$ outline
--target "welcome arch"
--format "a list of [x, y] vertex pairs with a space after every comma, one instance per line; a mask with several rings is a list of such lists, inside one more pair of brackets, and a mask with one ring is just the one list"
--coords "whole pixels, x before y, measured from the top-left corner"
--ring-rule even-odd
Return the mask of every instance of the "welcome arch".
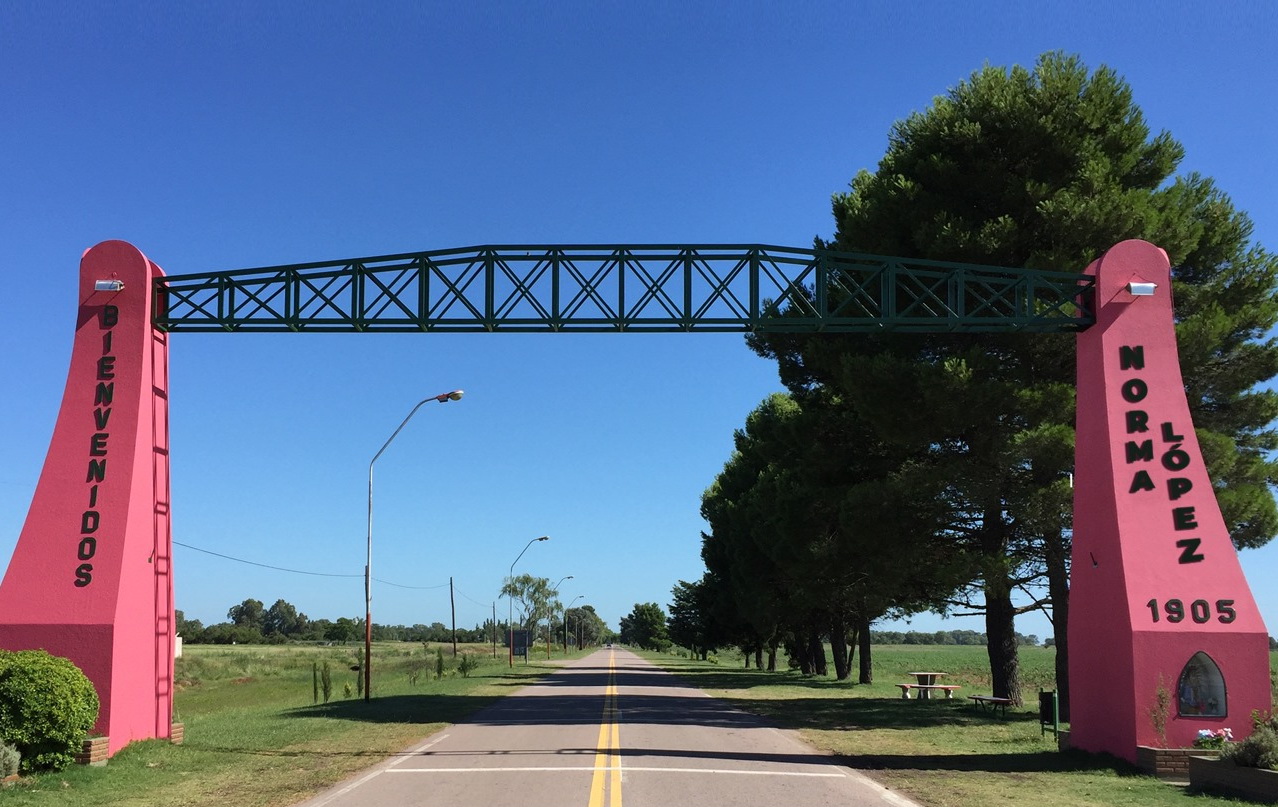
[[75, 661], [93, 681], [103, 703], [96, 730], [108, 736], [111, 754], [133, 740], [171, 736], [174, 637], [168, 446], [168, 339], [181, 331], [455, 331], [984, 332], [1076, 332], [1078, 357], [1075, 517], [1071, 583], [1072, 745], [1134, 760], [1137, 746], [1161, 742], [1148, 715], [1161, 689], [1177, 685], [1193, 659], [1211, 658], [1217, 704], [1209, 717], [1182, 709], [1167, 722], [1165, 741], [1188, 746], [1205, 718], [1245, 736], [1251, 710], [1269, 708], [1267, 632], [1243, 575], [1204, 467], [1185, 396], [1173, 329], [1169, 262], [1162, 250], [1141, 240], [1119, 243], [1082, 273], [1019, 270], [759, 245], [533, 245], [487, 246], [171, 277], [125, 241], [107, 241], [86, 251], [81, 262], [75, 341], [63, 400], [32, 504], [0, 589], [0, 648], [42, 648]]

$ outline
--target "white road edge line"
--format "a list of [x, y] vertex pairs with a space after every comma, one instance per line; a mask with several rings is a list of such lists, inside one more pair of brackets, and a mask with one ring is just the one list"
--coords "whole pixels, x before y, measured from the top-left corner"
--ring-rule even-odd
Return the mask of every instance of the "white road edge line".
[[[399, 758], [392, 758], [381, 765], [376, 769], [339, 790], [330, 793], [319, 801], [311, 802], [308, 807], [323, 807], [338, 798], [352, 791], [388, 770], [397, 762]], [[418, 747], [406, 753], [412, 755], [418, 754], [450, 736], [444, 733]]]
[[638, 767], [639, 766], [611, 767], [558, 766], [552, 767], [455, 768], [391, 768], [386, 773], [480, 773], [573, 772], [577, 771], [584, 772], [622, 770], [627, 773], [635, 772], [688, 773], [769, 776], [782, 776], [820, 778], [846, 778], [849, 774], [826, 772], [769, 771], [729, 769]]
[[878, 797], [898, 807], [922, 807], [919, 803], [901, 794], [891, 790], [877, 781], [859, 771], [853, 770], [849, 772], [851, 777], [875, 792]]

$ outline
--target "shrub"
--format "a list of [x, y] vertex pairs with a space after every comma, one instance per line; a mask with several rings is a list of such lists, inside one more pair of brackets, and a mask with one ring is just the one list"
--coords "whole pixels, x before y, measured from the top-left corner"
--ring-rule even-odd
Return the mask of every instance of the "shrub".
[[1171, 706], [1171, 694], [1161, 673], [1155, 692], [1154, 705], [1148, 710], [1152, 725], [1160, 741], [1160, 746], [1165, 748], [1167, 745], [1166, 728]]
[[415, 686], [418, 682], [424, 668], [424, 662], [416, 660], [410, 660], [407, 667], [407, 675], [409, 684]]
[[1228, 747], [1221, 755], [1222, 759], [1227, 759], [1240, 766], [1264, 768], [1278, 770], [1278, 716], [1265, 719], [1255, 716], [1255, 726], [1252, 734], [1242, 742]]
[[330, 666], [329, 661], [325, 660], [322, 664], [320, 675], [322, 695], [323, 695], [323, 701], [326, 705], [330, 700], [332, 696], [332, 683]]
[[463, 653], [460, 658], [458, 664], [458, 669], [461, 673], [463, 677], [468, 677], [470, 673], [479, 667], [480, 663], [478, 659], [473, 654]]
[[445, 665], [443, 650], [442, 646], [437, 649], [435, 665], [435, 675], [437, 679], [442, 679], [444, 675]]
[[0, 743], [0, 778], [8, 777], [17, 773], [20, 765], [21, 755], [15, 747], [4, 743]]
[[21, 753], [23, 770], [59, 770], [71, 764], [97, 719], [100, 703], [94, 687], [82, 671], [67, 659], [53, 656], [42, 650], [0, 653], [0, 734]]

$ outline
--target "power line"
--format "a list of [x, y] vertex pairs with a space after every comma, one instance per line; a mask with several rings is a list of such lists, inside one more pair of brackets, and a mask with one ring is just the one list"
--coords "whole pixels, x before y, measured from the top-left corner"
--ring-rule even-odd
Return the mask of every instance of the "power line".
[[377, 582], [400, 588], [420, 590], [431, 590], [443, 588], [448, 586], [448, 583], [432, 586], [412, 586], [390, 582], [376, 578], [372, 578]]
[[[174, 540], [172, 544], [199, 552], [240, 563], [283, 572], [313, 576], [347, 578], [357, 578], [364, 576], [361, 574], [345, 574], [325, 573], [293, 569], [260, 563], [227, 555], [187, 544]], [[442, 588], [448, 586], [448, 582], [434, 586], [409, 586], [388, 581], [377, 578], [373, 578], [376, 582], [395, 587], [409, 589], [425, 590]]]
[[483, 603], [475, 600], [459, 590], [460, 589], [455, 589], [457, 594], [476, 605], [486, 608], [490, 607], [491, 603]]
[[363, 574], [342, 574], [324, 573], [292, 569], [260, 563], [215, 552], [174, 540], [172, 544], [232, 561], [269, 569], [291, 573], [315, 576], [348, 578], [353, 577], [363, 577]]

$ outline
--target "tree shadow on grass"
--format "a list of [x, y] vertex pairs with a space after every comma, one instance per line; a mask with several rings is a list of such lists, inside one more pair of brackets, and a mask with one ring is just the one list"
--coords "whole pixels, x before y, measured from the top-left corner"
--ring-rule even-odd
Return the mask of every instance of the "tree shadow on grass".
[[1037, 715], [1023, 712], [1013, 712], [1002, 718], [978, 711], [961, 701], [940, 699], [924, 701], [893, 698], [788, 698], [771, 700], [724, 697], [724, 701], [736, 708], [759, 715], [780, 728], [854, 731], [886, 729], [908, 730], [944, 726], [983, 726], [993, 723], [1037, 723]]
[[666, 670], [679, 679], [683, 684], [703, 689], [722, 690], [746, 690], [762, 686], [785, 686], [824, 690], [852, 691], [859, 685], [849, 681], [841, 681], [804, 676], [796, 672], [766, 672], [762, 670], [686, 668], [673, 667]]
[[375, 697], [368, 701], [360, 699], [343, 700], [286, 710], [283, 714], [288, 717], [337, 719], [371, 723], [456, 723], [472, 717], [478, 712], [502, 699], [502, 695], [474, 695], [422, 694]]
[[[539, 725], [598, 724], [600, 713], [598, 686], [614, 676], [617, 685], [638, 690], [622, 696], [621, 724], [630, 723], [725, 727], [740, 730], [770, 727], [855, 732], [946, 727], [978, 727], [1004, 723], [1023, 724], [1037, 722], [1036, 714], [1014, 711], [1002, 719], [960, 701], [854, 697], [811, 697], [778, 699], [716, 698], [660, 692], [641, 692], [640, 687], [680, 686], [678, 682], [640, 670], [583, 668], [563, 677], [578, 685], [592, 683], [580, 693], [559, 689], [569, 682], [547, 678], [548, 689], [529, 697], [505, 698], [500, 695], [414, 694], [378, 697], [370, 701], [348, 700], [289, 710], [290, 717], [426, 724], [443, 722], [497, 725]], [[764, 760], [844, 765], [853, 769], [976, 772], [1013, 775], [1071, 772], [1113, 772], [1120, 776], [1141, 775], [1135, 767], [1113, 757], [1075, 752], [1060, 753], [1031, 747], [1019, 753], [863, 753], [792, 755]], [[708, 749], [623, 748], [622, 757], [703, 756], [708, 759], [738, 758], [738, 754]], [[556, 753], [590, 755], [594, 749], [563, 748]], [[510, 674], [526, 679], [539, 676], [531, 672]], [[729, 672], [724, 680], [742, 680], [739, 674]], [[764, 759], [760, 755], [748, 753], [739, 758]]]
[[1035, 752], [995, 754], [932, 754], [914, 755], [862, 754], [840, 755], [838, 760], [849, 767], [864, 770], [909, 770], [1000, 773], [1008, 774], [1088, 772], [1113, 772], [1120, 776], [1142, 776], [1147, 775], [1130, 763], [1106, 754], [1093, 754], [1074, 751], [1037, 751]]

